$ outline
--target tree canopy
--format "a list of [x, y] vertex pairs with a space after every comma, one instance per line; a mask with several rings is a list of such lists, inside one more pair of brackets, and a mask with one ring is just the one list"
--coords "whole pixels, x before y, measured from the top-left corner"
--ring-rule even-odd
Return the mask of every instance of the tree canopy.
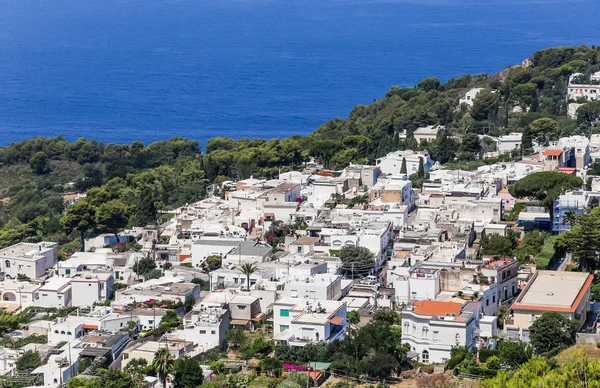
[[575, 343], [575, 332], [578, 321], [570, 319], [562, 314], [552, 311], [544, 313], [534, 321], [530, 327], [530, 340], [532, 345], [539, 350], [543, 352], [547, 352], [559, 347], [571, 345]]
[[571, 175], [552, 171], [545, 171], [531, 174], [521, 179], [510, 186], [509, 190], [512, 195], [518, 198], [533, 198], [542, 201], [547, 208], [552, 208], [553, 202], [556, 198], [568, 190], [578, 188], [583, 185], [582, 179]]

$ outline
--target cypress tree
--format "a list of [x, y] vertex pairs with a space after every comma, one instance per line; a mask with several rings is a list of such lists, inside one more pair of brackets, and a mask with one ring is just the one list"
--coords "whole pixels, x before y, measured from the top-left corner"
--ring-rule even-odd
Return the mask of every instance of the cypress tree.
[[424, 164], [423, 158], [419, 158], [419, 164], [417, 174], [420, 179], [424, 178], [425, 177]]
[[532, 135], [530, 127], [526, 127], [522, 135], [522, 139], [521, 148], [523, 155], [526, 155], [532, 153], [533, 151]]
[[155, 205], [154, 196], [153, 192], [150, 187], [146, 186], [140, 191], [137, 208], [137, 215], [142, 223], [147, 224], [152, 224], [156, 223], [157, 210]]
[[403, 157], [402, 163], [400, 171], [401, 174], [406, 174], [407, 172], [407, 164], [406, 159], [407, 158]]

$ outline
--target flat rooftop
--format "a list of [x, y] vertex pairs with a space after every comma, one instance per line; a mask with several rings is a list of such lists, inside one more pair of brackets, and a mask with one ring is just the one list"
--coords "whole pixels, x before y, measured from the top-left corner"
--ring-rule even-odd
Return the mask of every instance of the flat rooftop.
[[57, 243], [42, 242], [38, 243], [20, 243], [1, 249], [0, 250], [0, 256], [5, 257], [18, 257], [27, 256], [31, 257], [39, 254], [55, 247]]
[[559, 311], [575, 310], [587, 288], [590, 286], [594, 276], [584, 273], [557, 271], [538, 271], [534, 277], [513, 306], [513, 309], [536, 309], [545, 308], [546, 310]]

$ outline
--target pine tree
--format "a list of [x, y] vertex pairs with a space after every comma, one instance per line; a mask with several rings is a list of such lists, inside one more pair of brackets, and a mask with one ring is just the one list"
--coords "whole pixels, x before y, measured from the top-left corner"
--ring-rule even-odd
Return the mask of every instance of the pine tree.
[[400, 144], [399, 134], [397, 131], [394, 135], [393, 140], [393, 148], [397, 150], [398, 148], [399, 150]]
[[419, 178], [419, 179], [423, 179], [425, 177], [424, 164], [423, 157], [419, 158], [419, 164], [417, 174]]
[[406, 159], [407, 158], [403, 157], [402, 163], [400, 171], [401, 174], [406, 174], [407, 172], [407, 164]]

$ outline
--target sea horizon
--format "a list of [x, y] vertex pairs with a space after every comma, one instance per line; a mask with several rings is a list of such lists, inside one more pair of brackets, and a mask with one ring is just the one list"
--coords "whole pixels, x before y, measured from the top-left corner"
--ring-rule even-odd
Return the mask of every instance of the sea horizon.
[[8, 0], [0, 19], [0, 45], [6, 53], [0, 59], [0, 147], [29, 138], [62, 136], [71, 141], [79, 138], [124, 144], [138, 140], [147, 143], [177, 136], [198, 140], [204, 149], [209, 138], [220, 136], [272, 139], [308, 134], [332, 118], [347, 118], [354, 106], [382, 98], [392, 85], [413, 86], [422, 78], [437, 77], [443, 81], [468, 73], [486, 73], [492, 75], [531, 56], [537, 50], [554, 46], [594, 44], [595, 16], [600, 14], [600, 4], [591, 0], [525, 2], [521, 1], [449, 0], [424, 3], [412, 1], [306, 1], [302, 2], [238, 1], [229, 0], [208, 4], [185, 0], [82, 2], [59, 0], [50, 4], [27, 0]]

